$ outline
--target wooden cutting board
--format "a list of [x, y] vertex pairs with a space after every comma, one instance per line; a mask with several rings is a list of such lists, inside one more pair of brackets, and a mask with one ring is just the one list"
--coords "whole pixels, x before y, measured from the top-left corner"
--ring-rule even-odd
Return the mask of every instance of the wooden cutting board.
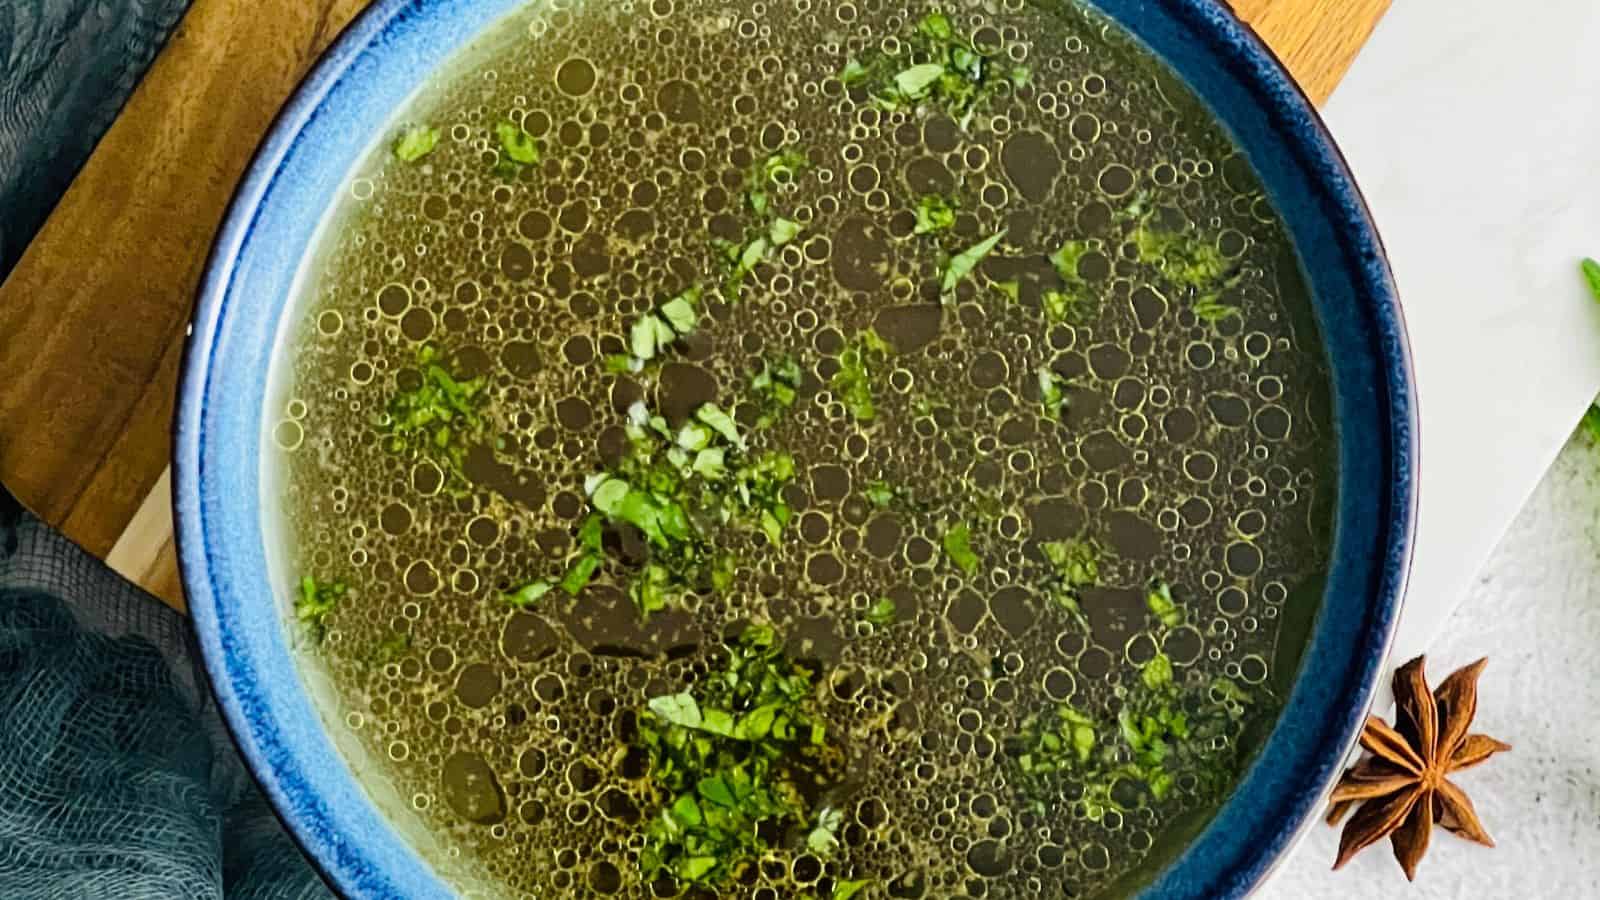
[[[0, 480], [41, 517], [169, 603], [181, 608], [166, 472], [180, 351], [199, 275], [232, 190], [276, 112], [320, 52], [368, 0], [195, 0], [190, 12], [0, 292], [0, 368], [7, 380], [0, 394]], [[1310, 96], [1320, 104], [1333, 90], [1388, 7], [1390, 0], [1233, 0], [1234, 9], [1272, 46]]]

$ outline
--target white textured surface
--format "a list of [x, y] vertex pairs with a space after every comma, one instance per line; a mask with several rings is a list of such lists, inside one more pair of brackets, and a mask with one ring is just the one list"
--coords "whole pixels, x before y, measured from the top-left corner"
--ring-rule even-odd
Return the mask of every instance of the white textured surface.
[[1600, 309], [1586, 299], [1577, 271], [1578, 257], [1600, 252], [1600, 207], [1591, 190], [1600, 169], [1600, 117], [1591, 113], [1600, 93], [1600, 4], [1592, 0], [1544, 0], [1516, 5], [1497, 0], [1405, 0], [1395, 3], [1328, 107], [1327, 118], [1365, 192], [1391, 255], [1415, 351], [1421, 419], [1420, 511], [1414, 572], [1395, 652], [1402, 660], [1428, 647], [1600, 386]]
[[1455, 668], [1487, 655], [1491, 660], [1480, 684], [1480, 712], [1474, 729], [1511, 743], [1514, 750], [1458, 777], [1499, 846], [1488, 851], [1437, 830], [1415, 884], [1408, 886], [1384, 841], [1336, 873], [1329, 871], [1338, 844], [1335, 830], [1320, 825], [1257, 897], [1263, 900], [1347, 900], [1351, 898], [1405, 897], [1414, 900], [1561, 900], [1600, 897], [1600, 753], [1594, 712], [1600, 705], [1600, 448], [1580, 437], [1567, 446], [1472, 586], [1467, 598], [1428, 651], [1430, 681], [1436, 682]]

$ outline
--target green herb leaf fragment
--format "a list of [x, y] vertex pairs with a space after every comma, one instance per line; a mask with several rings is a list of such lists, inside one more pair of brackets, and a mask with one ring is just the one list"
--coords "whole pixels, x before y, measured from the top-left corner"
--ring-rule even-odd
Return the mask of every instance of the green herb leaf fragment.
[[532, 165], [540, 161], [541, 155], [535, 139], [516, 124], [503, 120], [494, 127], [501, 151], [502, 161], [508, 161], [518, 166]]
[[733, 417], [714, 404], [708, 403], [701, 406], [696, 413], [696, 420], [708, 426], [735, 447], [742, 450], [746, 448], [746, 443], [739, 431], [738, 426]]
[[531, 608], [542, 598], [554, 589], [555, 585], [546, 580], [539, 580], [522, 586], [514, 591], [503, 595], [505, 601], [514, 608], [525, 610]]
[[946, 556], [960, 569], [969, 576], [975, 573], [979, 566], [979, 559], [970, 546], [971, 529], [963, 523], [948, 529], [943, 536], [942, 545]]
[[914, 233], [918, 235], [933, 235], [945, 233], [954, 228], [956, 221], [956, 203], [951, 199], [937, 195], [926, 195], [919, 200], [916, 210], [916, 222]]
[[562, 590], [570, 596], [577, 596], [591, 581], [602, 563], [601, 556], [591, 553], [583, 556], [571, 567], [563, 578], [560, 586]]
[[883, 597], [875, 601], [867, 610], [865, 614], [866, 621], [875, 626], [884, 627], [894, 623], [898, 614], [896, 604], [891, 598]]
[[896, 500], [897, 492], [885, 481], [876, 481], [871, 483], [866, 487], [864, 492], [869, 502], [874, 506], [881, 509], [889, 507]]
[[1600, 263], [1591, 258], [1585, 258], [1581, 264], [1581, 270], [1591, 295], [1596, 301], [1600, 301]]
[[1094, 585], [1099, 578], [1099, 550], [1092, 541], [1080, 538], [1045, 543], [1040, 548], [1058, 575], [1067, 586], [1076, 588]]
[[1172, 663], [1166, 654], [1158, 654], [1142, 666], [1140, 672], [1141, 681], [1149, 690], [1159, 690], [1172, 685], [1174, 675]]
[[946, 73], [945, 65], [938, 63], [927, 63], [912, 66], [895, 75], [895, 86], [901, 96], [910, 100], [919, 100], [925, 97]]
[[1060, 416], [1066, 400], [1062, 385], [1063, 380], [1058, 376], [1047, 366], [1041, 366], [1037, 371], [1036, 375], [1040, 393], [1040, 401], [1049, 417], [1056, 418]]
[[328, 620], [349, 590], [343, 581], [320, 582], [308, 575], [301, 579], [298, 596], [294, 605], [297, 620], [306, 626], [316, 639], [320, 640], [326, 634]]
[[699, 705], [692, 693], [684, 692], [674, 695], [660, 696], [652, 699], [647, 703], [648, 708], [653, 714], [664, 722], [687, 728], [700, 729], [703, 719]]
[[946, 264], [941, 287], [943, 292], [947, 297], [953, 294], [959, 284], [973, 272], [999, 245], [1006, 237], [1008, 231], [1002, 231], [953, 257]]
[[804, 226], [797, 222], [780, 217], [773, 220], [769, 227], [769, 241], [773, 247], [781, 247], [793, 242], [804, 230]]
[[1150, 612], [1167, 628], [1175, 628], [1183, 624], [1184, 618], [1183, 613], [1172, 596], [1170, 585], [1162, 579], [1154, 579], [1146, 592], [1147, 606]]
[[1590, 439], [1596, 442], [1600, 442], [1600, 405], [1592, 405], [1585, 413], [1581, 422], [1582, 429], [1589, 435]]
[[438, 144], [441, 134], [438, 129], [425, 125], [410, 125], [396, 139], [392, 149], [394, 156], [402, 162], [411, 163], [418, 161], [432, 152]]
[[816, 824], [807, 836], [807, 847], [813, 853], [825, 859], [839, 848], [837, 833], [843, 822], [843, 814], [832, 807], [824, 807], [818, 814]]

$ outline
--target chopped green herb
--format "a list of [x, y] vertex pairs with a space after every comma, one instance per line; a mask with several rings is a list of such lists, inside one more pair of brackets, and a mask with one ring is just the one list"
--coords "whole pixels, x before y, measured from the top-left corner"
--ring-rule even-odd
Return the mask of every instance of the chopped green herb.
[[862, 422], [872, 421], [877, 415], [872, 389], [872, 373], [888, 355], [888, 346], [874, 329], [869, 328], [857, 334], [856, 338], [841, 354], [839, 359], [840, 367], [831, 380], [831, 387], [855, 420]]
[[602, 562], [602, 558], [598, 555], [591, 552], [581, 557], [568, 571], [562, 580], [560, 586], [562, 590], [570, 596], [577, 596], [590, 583]]
[[1592, 405], [1584, 414], [1581, 424], [1584, 431], [1596, 442], [1600, 442], [1600, 406]]
[[1063, 582], [1070, 588], [1079, 588], [1095, 584], [1099, 577], [1099, 548], [1090, 540], [1082, 538], [1048, 542], [1041, 546], [1042, 551]]
[[830, 900], [850, 900], [867, 887], [875, 883], [870, 879], [859, 879], [857, 880], [848, 880], [836, 881], [832, 891]]
[[876, 481], [869, 484], [864, 491], [867, 498], [872, 505], [879, 508], [887, 508], [894, 502], [898, 495], [897, 491], [884, 481]]
[[1197, 318], [1204, 322], [1215, 323], [1228, 318], [1240, 315], [1240, 309], [1236, 306], [1220, 303], [1215, 296], [1208, 295], [1197, 299], [1193, 305], [1192, 309]]
[[945, 64], [940, 63], [929, 63], [912, 66], [895, 75], [895, 86], [900, 96], [909, 100], [919, 100], [927, 96], [932, 89], [946, 74]]
[[1149, 585], [1146, 595], [1148, 610], [1167, 628], [1175, 628], [1183, 624], [1184, 618], [1183, 612], [1172, 596], [1170, 585], [1162, 579], [1155, 579]]
[[916, 212], [916, 222], [914, 233], [918, 235], [933, 235], [945, 233], [954, 228], [956, 221], [956, 204], [953, 199], [937, 195], [926, 195], [919, 200]]
[[1146, 221], [1136, 229], [1135, 240], [1141, 261], [1160, 266], [1168, 279], [1178, 286], [1200, 292], [1212, 290], [1229, 280], [1229, 264], [1214, 243], [1188, 231], [1168, 231], [1153, 227]]
[[344, 581], [320, 582], [308, 575], [301, 579], [298, 596], [294, 605], [297, 620], [305, 625], [318, 641], [326, 634], [328, 619], [347, 594], [348, 588]]
[[773, 247], [781, 247], [795, 240], [804, 230], [804, 226], [797, 222], [780, 217], [774, 219], [769, 226], [769, 241]]
[[370, 658], [371, 663], [380, 666], [387, 665], [400, 659], [412, 646], [412, 638], [410, 634], [404, 633], [397, 633], [389, 636], [375, 646], [372, 651]]
[[947, 558], [969, 576], [976, 572], [980, 562], [978, 557], [971, 548], [970, 543], [971, 532], [969, 527], [963, 523], [947, 529], [942, 539], [942, 545]]
[[1060, 279], [1069, 286], [1076, 286], [1084, 283], [1079, 271], [1080, 260], [1091, 250], [1085, 241], [1068, 240], [1064, 243], [1056, 253], [1051, 256], [1051, 261]]
[[1049, 290], [1044, 292], [1041, 298], [1042, 307], [1048, 320], [1053, 323], [1081, 323], [1087, 318], [1087, 299], [1081, 296], [1055, 290]]
[[1587, 258], [1582, 261], [1581, 270], [1591, 294], [1596, 301], [1600, 301], [1600, 263], [1591, 258]]
[[500, 121], [494, 128], [500, 146], [502, 163], [509, 162], [515, 167], [527, 166], [539, 162], [541, 155], [535, 139], [519, 126], [509, 121]]
[[1164, 653], [1159, 653], [1141, 667], [1141, 680], [1148, 689], [1157, 690], [1171, 685], [1173, 680], [1173, 667], [1169, 658]]
[[1007, 235], [1007, 231], [1002, 231], [953, 257], [945, 265], [941, 288], [947, 297], [953, 294], [959, 284], [979, 266], [999, 245]]
[[751, 380], [751, 388], [761, 398], [764, 409], [757, 422], [757, 428], [765, 428], [772, 424], [796, 402], [803, 379], [803, 372], [798, 362], [792, 357], [785, 356], [764, 362], [761, 371]]
[[1041, 366], [1036, 372], [1040, 393], [1040, 402], [1044, 406], [1046, 415], [1053, 419], [1060, 417], [1066, 404], [1066, 399], [1062, 386], [1063, 380], [1058, 376], [1047, 366]]
[[737, 424], [733, 418], [714, 404], [707, 403], [701, 406], [696, 413], [696, 419], [711, 428], [736, 448], [743, 450], [746, 446], [745, 440], [740, 434]]
[[639, 724], [639, 745], [650, 755], [650, 778], [662, 804], [646, 828], [639, 864], [646, 879], [669, 873], [682, 882], [711, 886], [724, 881], [772, 849], [767, 836], [789, 828], [804, 829], [809, 850], [822, 855], [834, 850], [843, 816], [825, 806], [812, 815], [796, 781], [802, 771], [806, 778], [842, 779], [843, 753], [827, 743], [827, 729], [815, 712], [814, 673], [788, 660], [772, 628], [752, 625], [729, 647], [725, 668], [706, 677], [692, 691], [652, 698]]
[[866, 621], [875, 626], [883, 627], [894, 623], [898, 615], [896, 604], [891, 598], [883, 597], [875, 601], [867, 610], [865, 616]]
[[513, 607], [519, 609], [528, 609], [535, 605], [539, 600], [554, 589], [555, 585], [546, 580], [538, 580], [525, 585], [512, 592], [503, 595], [504, 600]]
[[658, 311], [678, 335], [682, 336], [690, 334], [698, 323], [698, 307], [703, 291], [698, 284], [665, 302]]
[[816, 823], [807, 837], [807, 847], [812, 853], [825, 858], [837, 850], [840, 845], [836, 834], [843, 823], [842, 812], [832, 807], [825, 807], [818, 813]]
[[848, 89], [863, 92], [881, 108], [889, 110], [907, 110], [926, 101], [956, 120], [964, 130], [970, 125], [980, 105], [1007, 86], [1022, 87], [1032, 76], [1025, 67], [1011, 67], [995, 78], [993, 61], [957, 32], [950, 17], [936, 12], [922, 20], [902, 42], [903, 49], [894, 55], [877, 50], [848, 62], [838, 77]]
[[403, 162], [410, 163], [418, 161], [432, 152], [438, 144], [441, 134], [438, 129], [425, 125], [410, 125], [398, 136], [392, 148], [394, 156]]
[[995, 288], [1012, 303], [1019, 302], [1021, 285], [1019, 281], [1014, 279], [996, 283]]
[[485, 424], [481, 415], [487, 383], [483, 378], [459, 380], [441, 366], [441, 353], [431, 345], [426, 345], [418, 353], [419, 385], [398, 391], [389, 403], [386, 448], [392, 452], [408, 452], [433, 459], [458, 482], [464, 483], [466, 479], [462, 468], [469, 443], [482, 438]]

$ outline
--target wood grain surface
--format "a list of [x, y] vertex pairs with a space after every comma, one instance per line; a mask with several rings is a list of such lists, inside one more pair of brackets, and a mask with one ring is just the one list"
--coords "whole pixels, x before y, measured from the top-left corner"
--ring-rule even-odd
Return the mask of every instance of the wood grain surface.
[[[180, 350], [201, 268], [232, 190], [279, 107], [321, 51], [368, 0], [195, 0], [186, 18], [9, 279], [0, 288], [0, 370], [8, 377], [0, 398], [0, 479], [32, 510], [128, 577], [177, 607], [183, 604], [175, 563], [166, 470]], [[1273, 47], [1313, 101], [1320, 103], [1331, 93], [1388, 7], [1389, 0], [1235, 0], [1236, 11]]]

